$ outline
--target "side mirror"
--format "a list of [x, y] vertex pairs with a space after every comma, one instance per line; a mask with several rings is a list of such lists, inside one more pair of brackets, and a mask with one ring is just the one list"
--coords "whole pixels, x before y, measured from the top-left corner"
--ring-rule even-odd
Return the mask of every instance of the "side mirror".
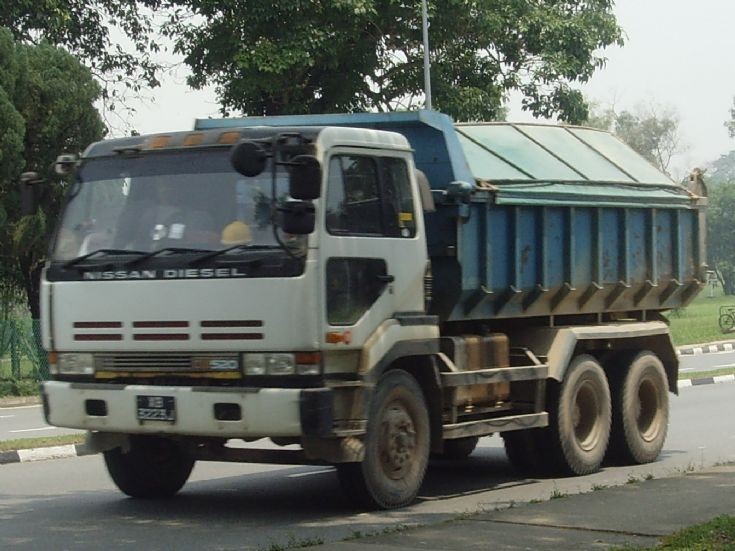
[[297, 235], [307, 235], [312, 233], [315, 228], [315, 210], [313, 205], [309, 202], [292, 200], [279, 207], [281, 218], [280, 228], [286, 233]]
[[56, 174], [61, 175], [67, 175], [71, 173], [78, 163], [78, 159], [76, 155], [70, 154], [64, 154], [58, 156], [54, 164], [54, 170]]
[[37, 196], [36, 185], [42, 183], [43, 181], [36, 172], [26, 172], [21, 174], [20, 179], [21, 211], [21, 215], [24, 216], [35, 214], [38, 207], [38, 200]]
[[289, 195], [295, 199], [302, 200], [310, 200], [317, 199], [320, 195], [322, 174], [321, 165], [317, 159], [310, 155], [300, 155], [293, 158], [289, 163], [291, 167], [289, 185]]
[[230, 156], [230, 160], [233, 167], [237, 172], [247, 177], [254, 177], [260, 174], [264, 171], [268, 157], [267, 153], [261, 144], [253, 141], [242, 141], [232, 148]]

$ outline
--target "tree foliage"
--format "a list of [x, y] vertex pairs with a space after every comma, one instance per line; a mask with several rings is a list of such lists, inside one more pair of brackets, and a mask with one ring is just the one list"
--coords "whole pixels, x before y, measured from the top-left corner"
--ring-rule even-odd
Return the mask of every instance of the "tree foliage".
[[725, 154], [706, 167], [707, 185], [709, 193], [707, 212], [707, 243], [708, 259], [711, 266], [716, 272], [726, 295], [735, 295], [735, 226], [735, 151]]
[[25, 291], [32, 314], [38, 314], [38, 278], [48, 242], [60, 205], [62, 186], [49, 185], [37, 213], [33, 216], [20, 217], [19, 180], [20, 171], [35, 171], [52, 182], [55, 178], [50, 166], [60, 152], [77, 152], [104, 135], [104, 126], [93, 104], [100, 96], [100, 88], [89, 71], [72, 54], [45, 43], [29, 45], [15, 43], [9, 30], [0, 28], [0, 123], [4, 124], [0, 137], [0, 246], [0, 277], [3, 296], [17, 295], [18, 290]]
[[684, 151], [679, 131], [679, 121], [677, 113], [672, 109], [652, 104], [647, 106], [641, 105], [631, 111], [625, 110], [618, 112], [613, 108], [601, 109], [597, 107], [593, 107], [586, 121], [587, 125], [612, 132], [633, 149], [661, 170], [668, 173], [673, 156]]
[[735, 211], [735, 180], [721, 182], [716, 185], [709, 185], [710, 192], [707, 213], [707, 235], [710, 237], [707, 242], [708, 257], [711, 266], [716, 270], [726, 295], [735, 295], [735, 240], [735, 220], [732, 215]]
[[[197, 89], [214, 83], [225, 113], [235, 109], [250, 115], [336, 112], [364, 110], [391, 110], [415, 107], [423, 103], [423, 66], [421, 2], [414, 0], [220, 0], [164, 0], [172, 14], [166, 29], [193, 72], [188, 83]], [[598, 52], [609, 44], [622, 44], [622, 33], [612, 13], [612, 0], [557, 0], [549, 3], [532, 0], [429, 0], [433, 101], [436, 108], [460, 120], [495, 119], [510, 91], [521, 91], [524, 108], [539, 116], [554, 116], [574, 123], [586, 119], [585, 99], [570, 84], [586, 81], [605, 62]]]
[[160, 50], [156, 36], [153, 12], [162, 4], [159, 0], [6, 0], [0, 13], [0, 26], [9, 29], [18, 43], [36, 45], [43, 42], [62, 47], [80, 59], [90, 70], [102, 87], [101, 97], [110, 109], [114, 109], [126, 88], [138, 94], [143, 88], [159, 86], [158, 75], [162, 67], [152, 57]]

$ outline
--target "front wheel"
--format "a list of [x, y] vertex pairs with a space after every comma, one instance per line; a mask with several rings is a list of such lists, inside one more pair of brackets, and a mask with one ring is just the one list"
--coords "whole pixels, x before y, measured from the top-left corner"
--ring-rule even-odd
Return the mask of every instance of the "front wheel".
[[618, 374], [613, 389], [613, 422], [610, 449], [610, 457], [623, 464], [640, 464], [652, 462], [660, 455], [667, 434], [669, 414], [668, 387], [665, 371], [659, 358], [651, 352], [641, 352], [632, 358], [625, 370]]
[[423, 481], [428, 462], [430, 445], [429, 417], [422, 390], [414, 378], [404, 370], [391, 370], [381, 377], [370, 405], [367, 430], [365, 437], [365, 457], [361, 463], [348, 463], [336, 465], [340, 482], [346, 492], [361, 505], [389, 509], [405, 506], [414, 500]]
[[170, 497], [177, 493], [186, 482], [193, 468], [195, 461], [190, 453], [180, 445], [171, 440], [158, 437], [138, 436], [131, 436], [129, 451], [117, 448], [103, 452], [107, 469], [113, 481], [122, 492], [134, 498], [161, 498]]
[[556, 468], [565, 474], [585, 475], [598, 471], [605, 456], [609, 440], [611, 427], [611, 400], [608, 382], [604, 371], [595, 358], [589, 355], [580, 355], [572, 361], [560, 386], [551, 387], [549, 403], [550, 407], [550, 425], [546, 433]]

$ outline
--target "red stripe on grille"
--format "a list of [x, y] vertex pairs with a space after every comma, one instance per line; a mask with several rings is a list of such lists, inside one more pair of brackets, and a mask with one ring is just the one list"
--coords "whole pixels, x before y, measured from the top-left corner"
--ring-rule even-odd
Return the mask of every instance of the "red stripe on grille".
[[74, 340], [79, 341], [122, 341], [124, 337], [120, 334], [74, 334]]
[[136, 321], [132, 323], [134, 328], [181, 328], [190, 326], [188, 321]]
[[137, 333], [139, 334], [133, 334], [133, 340], [140, 341], [176, 341], [189, 340], [189, 334], [175, 333], [168, 334], [162, 333], [153, 333], [143, 334]]
[[262, 340], [265, 336], [261, 333], [204, 333], [200, 335], [202, 340]]
[[199, 326], [206, 328], [225, 328], [256, 327], [262, 327], [264, 324], [262, 320], [208, 320], [206, 321], [201, 321]]
[[122, 328], [122, 322], [106, 321], [99, 321], [97, 322], [74, 322], [72, 327], [79, 329], [85, 329], [108, 328]]

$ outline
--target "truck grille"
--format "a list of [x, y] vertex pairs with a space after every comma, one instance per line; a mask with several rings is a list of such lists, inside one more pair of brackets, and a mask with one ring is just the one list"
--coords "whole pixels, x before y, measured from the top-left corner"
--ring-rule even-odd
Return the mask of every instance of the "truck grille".
[[131, 353], [127, 354], [95, 354], [95, 371], [120, 372], [208, 372], [217, 371], [232, 371], [232, 367], [239, 365], [239, 358], [237, 353], [213, 353], [190, 354], [156, 353], [137, 354]]

